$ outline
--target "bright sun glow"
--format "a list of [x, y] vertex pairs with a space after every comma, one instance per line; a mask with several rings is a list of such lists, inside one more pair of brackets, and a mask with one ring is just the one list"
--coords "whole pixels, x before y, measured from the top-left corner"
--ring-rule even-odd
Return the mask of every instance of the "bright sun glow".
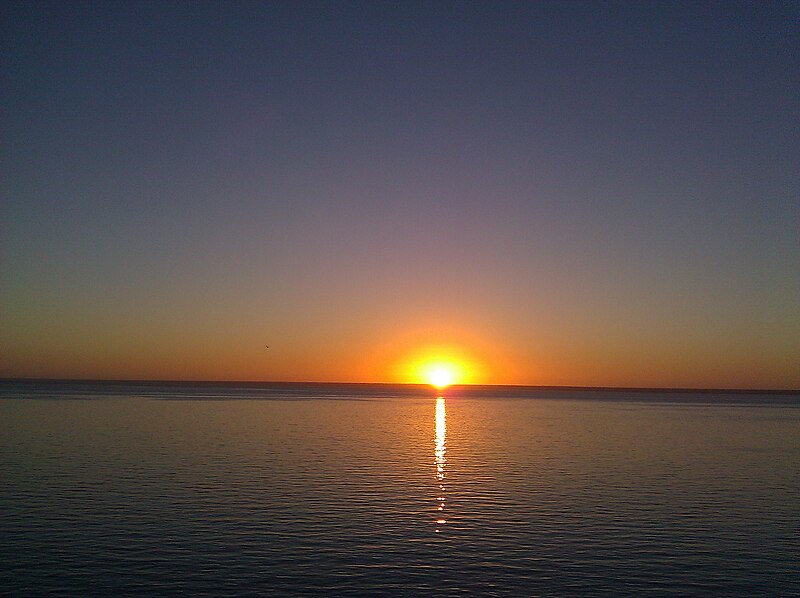
[[445, 388], [446, 387], [453, 383], [454, 377], [453, 372], [448, 366], [433, 366], [428, 373], [428, 377], [430, 384], [439, 389]]
[[481, 383], [483, 379], [483, 369], [474, 358], [461, 349], [450, 346], [429, 346], [415, 351], [400, 363], [397, 376], [399, 380], [407, 383], [426, 384], [440, 390], [453, 385], [459, 385]]

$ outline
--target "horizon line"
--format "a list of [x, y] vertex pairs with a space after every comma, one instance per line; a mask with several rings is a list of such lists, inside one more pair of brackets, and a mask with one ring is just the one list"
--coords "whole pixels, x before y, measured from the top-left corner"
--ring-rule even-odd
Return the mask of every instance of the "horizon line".
[[[65, 382], [88, 383], [167, 385], [197, 384], [216, 385], [315, 385], [370, 385], [424, 387], [432, 386], [424, 383], [390, 382], [354, 382], [332, 381], [240, 380], [210, 380], [164, 379], [84, 378], [13, 377], [0, 377], [0, 382], [41, 382], [61, 383]], [[739, 393], [766, 393], [770, 394], [789, 393], [800, 393], [800, 388], [758, 388], [692, 387], [600, 386], [566, 385], [506, 384], [451, 384], [449, 388], [478, 388], [487, 387], [510, 388], [525, 388], [545, 390], [574, 390], [597, 391], [642, 392], [690, 392], [711, 393], [716, 392]]]

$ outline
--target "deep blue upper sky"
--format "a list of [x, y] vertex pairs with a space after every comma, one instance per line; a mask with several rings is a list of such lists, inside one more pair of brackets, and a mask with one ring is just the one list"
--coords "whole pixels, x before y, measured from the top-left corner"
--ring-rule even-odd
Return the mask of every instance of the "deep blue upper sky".
[[[493, 366], [511, 381], [551, 384], [800, 385], [800, 202], [798, 198], [798, 10], [795, 3], [341, 3], [7, 3], [2, 7], [2, 268], [0, 340], [5, 348], [0, 375], [85, 375], [142, 377], [356, 379], [380, 377], [361, 368], [360, 355], [406, 331], [459, 344], [477, 336], [514, 366]], [[246, 348], [266, 337], [287, 350], [268, 361]]]

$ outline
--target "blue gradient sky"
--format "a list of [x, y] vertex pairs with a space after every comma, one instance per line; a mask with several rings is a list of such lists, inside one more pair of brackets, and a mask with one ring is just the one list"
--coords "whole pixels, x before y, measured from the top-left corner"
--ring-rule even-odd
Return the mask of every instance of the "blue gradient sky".
[[460, 347], [486, 365], [486, 382], [644, 386], [800, 387], [800, 206], [798, 182], [798, 11], [792, 3], [275, 3], [5, 3], [2, 9], [2, 252], [0, 256], [0, 376], [379, 381], [391, 378], [391, 363], [431, 342]]

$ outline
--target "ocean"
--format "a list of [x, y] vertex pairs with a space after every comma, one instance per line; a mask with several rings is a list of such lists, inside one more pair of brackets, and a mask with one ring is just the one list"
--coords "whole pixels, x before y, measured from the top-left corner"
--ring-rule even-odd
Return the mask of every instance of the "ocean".
[[186, 595], [197, 596], [458, 596], [800, 596], [800, 394], [790, 393], [680, 392], [481, 387], [447, 389], [441, 394], [422, 386], [298, 384], [201, 384], [22, 382], [0, 381], [0, 596], [67, 596]]

